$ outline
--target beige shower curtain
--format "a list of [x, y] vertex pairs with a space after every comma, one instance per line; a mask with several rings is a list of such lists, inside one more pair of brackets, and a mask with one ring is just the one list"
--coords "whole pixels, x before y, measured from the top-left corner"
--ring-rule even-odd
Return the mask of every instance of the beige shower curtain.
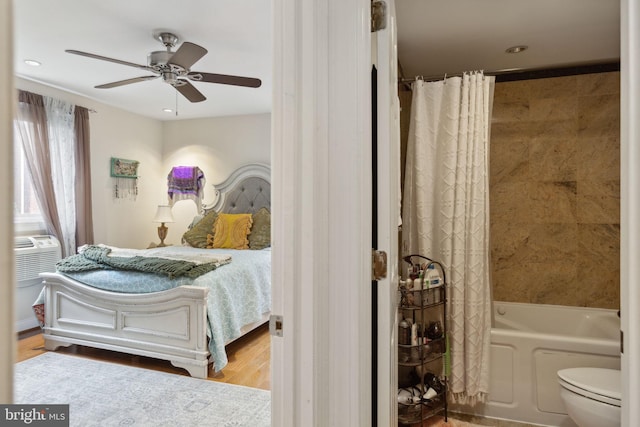
[[439, 261], [445, 266], [448, 284], [448, 334], [451, 351], [450, 396], [455, 402], [470, 404], [485, 400], [489, 390], [489, 366], [491, 311], [489, 251], [489, 217], [488, 156], [490, 120], [494, 81], [494, 77], [485, 76], [479, 71], [440, 81], [427, 83], [420, 80], [414, 82], [404, 187], [402, 243], [403, 255], [420, 254]]

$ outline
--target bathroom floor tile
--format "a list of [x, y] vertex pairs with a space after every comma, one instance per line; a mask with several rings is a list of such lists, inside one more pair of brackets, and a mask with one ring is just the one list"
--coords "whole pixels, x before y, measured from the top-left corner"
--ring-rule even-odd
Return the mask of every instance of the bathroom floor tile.
[[[449, 424], [442, 424], [443, 427], [449, 425], [456, 426], [455, 421], [460, 421], [468, 423], [471, 426], [481, 426], [504, 427], [540, 427], [535, 424], [521, 423], [513, 421], [496, 419], [458, 413], [454, 413], [449, 416], [449, 420], [456, 420]], [[467, 427], [464, 423], [459, 425]]]

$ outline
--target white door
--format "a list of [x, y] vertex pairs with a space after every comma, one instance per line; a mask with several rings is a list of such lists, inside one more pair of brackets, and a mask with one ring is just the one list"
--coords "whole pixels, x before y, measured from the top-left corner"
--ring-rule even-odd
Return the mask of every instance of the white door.
[[395, 9], [394, 0], [385, 0], [382, 6], [385, 10], [384, 28], [377, 30], [372, 41], [372, 56], [375, 69], [372, 73], [377, 90], [373, 94], [377, 107], [375, 125], [377, 156], [377, 198], [377, 217], [377, 235], [373, 235], [377, 243], [376, 248], [387, 253], [387, 277], [377, 281], [377, 311], [377, 378], [377, 426], [397, 425], [397, 362], [396, 339], [397, 324], [396, 291], [399, 278], [398, 267], [398, 229], [400, 218], [400, 145], [399, 102], [397, 88], [397, 51]]
[[[393, 94], [395, 87], [395, 49], [389, 40], [381, 50], [387, 52], [378, 90], [371, 90], [371, 40], [379, 37], [369, 27], [370, 0], [279, 0], [272, 2], [274, 53], [272, 125], [272, 279], [272, 313], [282, 316], [282, 337], [272, 337], [272, 426], [282, 427], [343, 425], [350, 426], [394, 425], [395, 413], [395, 358], [393, 298], [395, 289], [399, 175], [398, 166], [397, 127], [390, 124], [397, 121], [397, 100]], [[391, 267], [386, 279], [378, 284], [381, 314], [371, 310], [372, 188], [372, 92], [380, 93], [380, 113], [378, 177], [378, 248], [388, 253]], [[387, 38], [395, 35], [393, 19], [388, 19]], [[380, 318], [378, 333], [372, 334], [372, 319]], [[378, 380], [380, 395], [372, 393], [372, 382]], [[377, 356], [379, 363], [373, 369], [372, 354]], [[372, 338], [378, 338], [378, 345], [372, 345]]]

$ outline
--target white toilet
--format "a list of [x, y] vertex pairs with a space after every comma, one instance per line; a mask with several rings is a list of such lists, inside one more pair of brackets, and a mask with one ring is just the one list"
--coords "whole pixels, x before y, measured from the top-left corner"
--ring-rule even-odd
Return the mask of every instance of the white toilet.
[[598, 368], [570, 368], [558, 371], [558, 380], [561, 386], [561, 395], [570, 418], [580, 427], [619, 427], [621, 422], [621, 372], [618, 370]]

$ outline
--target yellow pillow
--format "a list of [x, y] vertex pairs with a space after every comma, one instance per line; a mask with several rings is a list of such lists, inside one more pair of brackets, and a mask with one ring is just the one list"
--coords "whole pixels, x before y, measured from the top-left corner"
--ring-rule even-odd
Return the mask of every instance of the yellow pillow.
[[215, 221], [213, 228], [213, 241], [208, 237], [207, 248], [249, 249], [247, 236], [249, 236], [252, 224], [252, 214], [228, 214], [220, 213]]

